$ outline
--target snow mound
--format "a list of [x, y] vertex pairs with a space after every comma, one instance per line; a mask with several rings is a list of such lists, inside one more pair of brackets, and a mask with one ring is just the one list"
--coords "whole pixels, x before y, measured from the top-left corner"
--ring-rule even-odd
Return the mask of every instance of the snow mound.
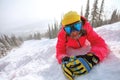
[[[0, 80], [67, 80], [64, 75], [61, 69], [61, 65], [58, 64], [56, 59], [55, 56], [55, 48], [57, 40], [57, 38], [55, 39], [50, 39], [34, 40], [26, 41], [18, 48], [12, 50], [8, 55], [1, 59], [0, 60]], [[120, 35], [119, 37], [120, 31], [120, 22], [117, 23], [103, 26], [95, 29], [95, 31], [103, 37], [108, 45], [111, 51], [109, 55], [103, 62], [96, 66], [90, 72], [90, 73], [76, 78], [75, 80], [120, 80], [119, 73], [120, 75]]]

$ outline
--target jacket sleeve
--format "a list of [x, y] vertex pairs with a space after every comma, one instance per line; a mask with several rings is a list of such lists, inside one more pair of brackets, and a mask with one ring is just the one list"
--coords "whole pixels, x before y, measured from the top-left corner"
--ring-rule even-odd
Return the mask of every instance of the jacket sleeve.
[[97, 57], [98, 55], [98, 57], [100, 60], [101, 61], [108, 55], [109, 51], [109, 50], [106, 43], [105, 42], [102, 37], [101, 37], [93, 30], [92, 26], [88, 23], [86, 23], [87, 27], [86, 26], [87, 34], [87, 38], [91, 45], [91, 49], [90, 52], [93, 52]]
[[66, 56], [66, 34], [64, 30], [62, 28], [61, 30], [58, 34], [58, 37], [56, 38], [58, 38], [56, 46], [56, 57], [58, 61], [59, 65], [60, 63], [61, 65], [62, 57]]

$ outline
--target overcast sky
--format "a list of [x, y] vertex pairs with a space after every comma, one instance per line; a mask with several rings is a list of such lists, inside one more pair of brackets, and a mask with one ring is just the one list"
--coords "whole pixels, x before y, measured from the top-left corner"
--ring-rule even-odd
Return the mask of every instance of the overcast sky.
[[[83, 6], [83, 10], [84, 10], [86, 6], [87, 0], [0, 0], [0, 32], [14, 28], [18, 28], [18, 30], [21, 26], [30, 24], [39, 22], [43, 22], [45, 25], [45, 20], [46, 22], [46, 24], [50, 23], [55, 20], [60, 21], [61, 17], [63, 16], [63, 14], [70, 10], [74, 10], [80, 13], [81, 9], [81, 6]], [[117, 9], [119, 9], [120, 11], [120, 5], [119, 7], [120, 0], [105, 0], [105, 8], [106, 8], [105, 10], [106, 14], [110, 14], [112, 10]], [[95, 0], [90, 0], [91, 8], [92, 6], [92, 5], [94, 1]], [[99, 0], [99, 2], [100, 4], [102, 0]]]

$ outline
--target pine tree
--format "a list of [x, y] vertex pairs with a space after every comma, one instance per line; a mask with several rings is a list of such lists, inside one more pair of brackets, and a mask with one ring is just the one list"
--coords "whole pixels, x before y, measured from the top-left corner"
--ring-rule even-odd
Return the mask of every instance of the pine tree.
[[99, 16], [98, 21], [98, 26], [102, 25], [102, 21], [104, 21], [102, 19], [104, 11], [104, 0], [102, 0], [102, 2], [100, 8]]
[[57, 22], [55, 22], [54, 25], [54, 29], [53, 36], [54, 34], [53, 38], [55, 38], [57, 36], [58, 28]]
[[5, 35], [1, 36], [0, 42], [4, 44], [7, 50], [8, 49], [10, 48], [10, 45], [5, 38], [4, 36]]
[[83, 16], [83, 7], [81, 7], [81, 16]]
[[104, 10], [104, 0], [102, 0], [101, 7], [100, 8], [99, 19], [100, 20], [102, 20], [102, 18], [101, 18], [103, 14]]
[[11, 40], [7, 35], [3, 35], [5, 39], [9, 44], [11, 46], [12, 46], [11, 41]]
[[118, 17], [118, 21], [120, 21], [120, 13], [119, 11]]
[[48, 25], [48, 35], [51, 40], [52, 38], [52, 32], [50, 28], [50, 25]]
[[97, 23], [99, 14], [98, 5], [97, 7], [98, 3], [98, 0], [95, 0], [94, 5], [93, 3], [93, 8], [91, 14], [91, 23], [93, 27], [97, 27]]
[[18, 41], [18, 40], [15, 35], [11, 35], [13, 36], [11, 38], [13, 42], [13, 46], [15, 47], [19, 46]]
[[40, 40], [41, 39], [41, 35], [38, 31], [37, 35], [37, 39]]
[[117, 10], [118, 9], [114, 10], [111, 16], [110, 24], [116, 22], [118, 17], [117, 14]]
[[86, 10], [85, 16], [88, 21], [89, 13], [89, 8], [90, 10], [89, 5], [89, 0], [87, 1]]

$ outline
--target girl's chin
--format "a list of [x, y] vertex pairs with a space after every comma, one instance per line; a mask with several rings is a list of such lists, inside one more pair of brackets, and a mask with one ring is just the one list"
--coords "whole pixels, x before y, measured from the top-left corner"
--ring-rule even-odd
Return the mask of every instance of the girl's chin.
[[71, 36], [72, 39], [79, 39], [79, 36]]

